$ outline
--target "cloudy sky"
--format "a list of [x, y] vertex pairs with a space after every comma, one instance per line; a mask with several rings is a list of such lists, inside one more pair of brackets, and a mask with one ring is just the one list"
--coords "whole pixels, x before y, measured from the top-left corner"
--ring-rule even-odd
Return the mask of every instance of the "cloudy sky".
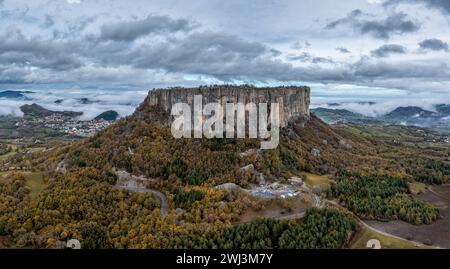
[[0, 0], [0, 90], [13, 89], [60, 89], [139, 90], [164, 86], [218, 83], [287, 84], [310, 84], [319, 100], [322, 95], [359, 97], [369, 94], [373, 97], [398, 96], [415, 96], [417, 101], [423, 98], [450, 99], [450, 1], [446, 0], [266, 0], [154, 0], [150, 1], [142, 0]]

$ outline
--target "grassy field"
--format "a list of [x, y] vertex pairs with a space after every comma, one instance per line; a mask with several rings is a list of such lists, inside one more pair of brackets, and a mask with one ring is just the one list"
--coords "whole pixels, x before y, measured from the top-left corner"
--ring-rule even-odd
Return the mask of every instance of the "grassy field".
[[359, 231], [355, 236], [355, 237], [351, 243], [349, 248], [354, 249], [366, 249], [367, 242], [371, 239], [375, 239], [379, 240], [383, 249], [428, 249], [432, 248], [422, 245], [418, 245], [410, 241], [384, 235], [377, 232], [371, 229], [365, 227]]
[[346, 131], [347, 130], [355, 134], [364, 136], [366, 137], [379, 139], [387, 141], [391, 141], [395, 140], [406, 145], [417, 147], [416, 146], [427, 148], [446, 149], [448, 148], [448, 143], [442, 142], [435, 142], [425, 140], [430, 138], [426, 138], [422, 135], [417, 133], [417, 129], [410, 127], [398, 125], [353, 125], [346, 127]]
[[[9, 144], [7, 145], [12, 147], [12, 151], [6, 154], [2, 155], [0, 155], [0, 161], [4, 161], [13, 156], [17, 153], [17, 145], [13, 144]], [[28, 150], [31, 153], [35, 153], [44, 151], [47, 148], [45, 147], [29, 147]]]
[[35, 172], [31, 172], [29, 173], [24, 173], [24, 175], [26, 179], [26, 186], [30, 187], [31, 189], [30, 197], [32, 200], [35, 199], [42, 190], [44, 187], [44, 174], [42, 173]]
[[7, 160], [7, 159], [15, 154], [16, 154], [17, 150], [17, 146], [12, 144], [10, 145], [8, 145], [12, 147], [12, 151], [6, 154], [0, 156], [0, 161]]
[[427, 185], [423, 183], [415, 182], [411, 182], [413, 183], [408, 183], [408, 188], [410, 192], [414, 194], [418, 194], [422, 193], [427, 189]]
[[[31, 199], [35, 199], [42, 190], [43, 189], [45, 184], [44, 179], [44, 173], [36, 172], [18, 172], [24, 175], [26, 181], [25, 185], [29, 187], [31, 189], [30, 196]], [[6, 175], [12, 172], [0, 172], [0, 176]]]
[[43, 152], [46, 148], [44, 147], [37, 147], [35, 148], [30, 148], [27, 150], [31, 153]]
[[309, 173], [305, 173], [306, 177], [305, 181], [307, 184], [309, 186], [313, 188], [315, 187], [319, 187], [324, 189], [328, 189], [330, 186], [329, 176], [327, 175], [318, 175]]

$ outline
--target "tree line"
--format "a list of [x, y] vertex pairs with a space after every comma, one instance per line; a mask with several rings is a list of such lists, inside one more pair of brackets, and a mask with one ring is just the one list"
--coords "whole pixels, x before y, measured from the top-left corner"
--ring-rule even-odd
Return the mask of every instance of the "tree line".
[[330, 209], [308, 209], [304, 218], [299, 221], [292, 221], [269, 219], [260, 219], [247, 223], [225, 228], [218, 232], [201, 232], [179, 237], [174, 240], [171, 246], [172, 248], [193, 249], [330, 249], [343, 248], [349, 241], [357, 228], [357, 221], [349, 214]]
[[345, 171], [340, 171], [336, 177], [336, 183], [330, 190], [330, 195], [336, 198], [350, 210], [362, 218], [384, 220], [401, 220], [415, 224], [429, 224], [435, 221], [439, 216], [439, 210], [434, 206], [426, 202], [416, 199], [408, 194], [407, 181], [403, 179], [391, 176], [374, 174], [365, 176]]
[[430, 159], [414, 159], [406, 161], [406, 169], [407, 173], [413, 176], [416, 181], [421, 182], [428, 184], [433, 184], [438, 185], [446, 183], [450, 180], [450, 163], [446, 163], [442, 161], [438, 160]]

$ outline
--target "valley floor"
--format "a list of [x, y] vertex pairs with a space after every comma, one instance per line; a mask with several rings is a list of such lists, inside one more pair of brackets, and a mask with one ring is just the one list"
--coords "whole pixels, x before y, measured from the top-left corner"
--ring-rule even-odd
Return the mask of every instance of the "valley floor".
[[410, 240], [433, 246], [444, 248], [450, 248], [450, 185], [445, 185], [441, 186], [434, 186], [420, 195], [415, 196], [435, 205], [439, 208], [441, 214], [441, 218], [431, 225], [414, 225], [401, 221], [379, 222], [381, 221], [366, 221], [367, 224], [376, 229]]

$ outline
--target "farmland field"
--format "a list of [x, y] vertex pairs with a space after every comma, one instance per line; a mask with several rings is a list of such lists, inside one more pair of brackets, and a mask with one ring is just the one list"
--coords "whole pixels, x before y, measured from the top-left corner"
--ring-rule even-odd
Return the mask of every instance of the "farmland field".
[[431, 203], [435, 205], [439, 208], [441, 216], [435, 223], [428, 225], [419, 225], [419, 226], [400, 221], [381, 222], [375, 221], [368, 221], [367, 223], [371, 226], [382, 231], [404, 238], [429, 245], [444, 248], [450, 248], [450, 185], [445, 185], [441, 186], [433, 186], [422, 194], [414, 196]]
[[377, 232], [371, 229], [364, 227], [358, 232], [349, 247], [349, 248], [354, 249], [366, 249], [367, 242], [372, 239], [375, 239], [380, 241], [382, 249], [417, 249], [430, 248], [424, 245], [420, 245], [410, 241], [388, 236]]

